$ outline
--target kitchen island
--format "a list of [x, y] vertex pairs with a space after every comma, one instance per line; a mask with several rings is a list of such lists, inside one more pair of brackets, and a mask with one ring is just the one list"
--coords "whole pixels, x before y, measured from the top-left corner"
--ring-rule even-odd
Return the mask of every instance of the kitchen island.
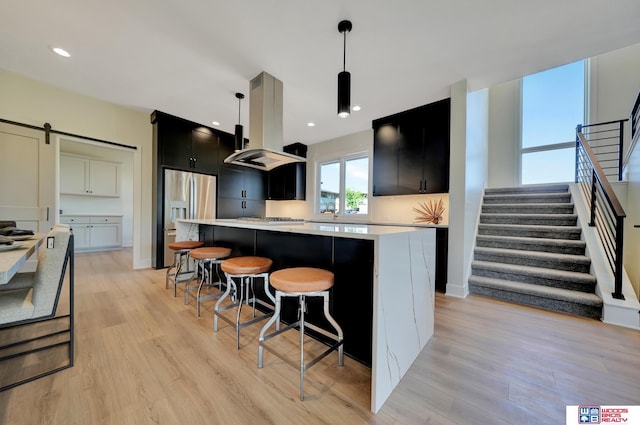
[[[272, 270], [298, 266], [322, 267], [335, 273], [335, 283], [331, 295], [332, 313], [344, 331], [345, 341], [344, 345], [345, 353], [371, 367], [371, 410], [377, 413], [432, 335], [434, 327], [435, 229], [431, 228], [330, 223], [264, 224], [230, 220], [178, 220], [176, 240], [204, 240], [207, 245], [225, 245], [232, 248], [232, 255], [257, 255], [271, 258], [274, 262]], [[310, 313], [319, 309], [310, 304]], [[283, 314], [283, 320], [287, 321], [287, 314]], [[318, 325], [323, 326], [319, 316]]]

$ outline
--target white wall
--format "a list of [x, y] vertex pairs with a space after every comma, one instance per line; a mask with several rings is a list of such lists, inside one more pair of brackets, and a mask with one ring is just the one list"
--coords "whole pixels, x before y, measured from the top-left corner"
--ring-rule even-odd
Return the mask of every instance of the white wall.
[[514, 187], [519, 185], [519, 169], [520, 125], [521, 115], [520, 111], [521, 85], [520, 80], [515, 80], [489, 88], [489, 160], [491, 164], [488, 170], [488, 187]]
[[632, 153], [628, 164], [627, 181], [627, 201], [625, 209], [627, 216], [625, 220], [624, 247], [625, 254], [623, 260], [625, 268], [629, 276], [630, 281], [640, 299], [640, 228], [635, 228], [634, 225], [640, 225], [640, 149], [637, 145]]
[[[594, 123], [604, 122], [628, 118], [637, 95], [640, 90], [640, 43], [632, 46], [610, 52], [590, 59], [589, 69], [590, 77], [590, 101], [589, 122]], [[629, 126], [627, 122], [625, 134], [625, 152], [628, 147], [629, 139]]]
[[468, 293], [468, 280], [471, 270], [475, 237], [484, 189], [488, 181], [489, 93], [487, 89], [469, 93], [467, 80], [463, 80], [451, 86], [451, 158], [449, 234], [447, 295], [465, 297]]
[[[634, 102], [640, 90], [640, 44], [609, 52], [591, 59], [590, 69], [592, 77], [590, 89], [592, 93], [590, 119], [594, 123], [628, 118]], [[634, 150], [631, 154], [625, 172], [627, 187], [625, 211], [627, 215], [625, 222], [624, 245], [624, 265], [636, 294], [640, 297], [640, 229], [633, 226], [640, 223], [640, 148], [636, 145]], [[625, 134], [625, 151], [628, 147], [630, 139], [628, 122]]]
[[40, 126], [47, 122], [51, 123], [52, 129], [138, 147], [134, 157], [134, 260], [134, 267], [149, 267], [151, 263], [151, 198], [152, 158], [152, 129], [147, 112], [133, 110], [58, 88], [0, 69], [0, 118]]
[[463, 270], [465, 274], [463, 280], [467, 283], [471, 270], [471, 263], [473, 259], [473, 252], [482, 204], [484, 191], [488, 181], [489, 117], [489, 93], [488, 89], [467, 93], [466, 130], [466, 148], [465, 161], [466, 165], [465, 194], [464, 237], [464, 259]]

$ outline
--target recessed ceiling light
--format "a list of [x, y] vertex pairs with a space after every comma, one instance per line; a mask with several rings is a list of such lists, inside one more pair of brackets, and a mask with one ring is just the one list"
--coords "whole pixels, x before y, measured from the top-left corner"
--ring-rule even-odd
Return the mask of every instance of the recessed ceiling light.
[[217, 126], [218, 126], [221, 124], [217, 121], [212, 121], [212, 125]]
[[57, 54], [64, 57], [68, 57], [67, 58], [71, 56], [70, 53], [63, 49], [58, 47], [53, 47], [52, 50]]
[[307, 125], [308, 127], [312, 127], [315, 126], [315, 123], [311, 122], [308, 122]]
[[357, 112], [358, 111], [362, 110], [360, 109], [362, 108], [358, 105], [354, 105], [356, 106], [353, 106], [352, 110]]

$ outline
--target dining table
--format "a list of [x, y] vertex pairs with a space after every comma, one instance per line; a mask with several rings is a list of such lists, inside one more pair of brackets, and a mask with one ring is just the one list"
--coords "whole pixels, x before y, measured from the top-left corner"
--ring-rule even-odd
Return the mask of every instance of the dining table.
[[13, 277], [22, 267], [27, 260], [36, 252], [43, 242], [45, 238], [45, 233], [36, 233], [29, 238], [22, 240], [17, 240], [11, 245], [4, 245], [0, 246], [0, 286], [8, 283]]

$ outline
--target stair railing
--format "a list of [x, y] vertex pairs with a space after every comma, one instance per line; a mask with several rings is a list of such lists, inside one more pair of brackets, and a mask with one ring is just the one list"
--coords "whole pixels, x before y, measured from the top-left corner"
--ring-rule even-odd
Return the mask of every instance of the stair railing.
[[585, 135], [581, 131], [584, 126], [578, 126], [576, 141], [576, 181], [589, 205], [590, 213], [590, 219], [589, 226], [595, 226], [596, 230], [604, 248], [607, 259], [614, 275], [614, 291], [611, 295], [617, 299], [624, 299], [622, 292], [623, 260], [623, 245], [624, 219], [626, 215]]
[[626, 119], [586, 125], [577, 125], [576, 133], [582, 133], [605, 174], [608, 179], [618, 181], [622, 181], [623, 161], [624, 123], [629, 120]]
[[640, 139], [640, 91], [637, 96], [633, 107], [630, 114], [630, 120], [631, 140], [624, 163], [626, 165], [636, 145]]

